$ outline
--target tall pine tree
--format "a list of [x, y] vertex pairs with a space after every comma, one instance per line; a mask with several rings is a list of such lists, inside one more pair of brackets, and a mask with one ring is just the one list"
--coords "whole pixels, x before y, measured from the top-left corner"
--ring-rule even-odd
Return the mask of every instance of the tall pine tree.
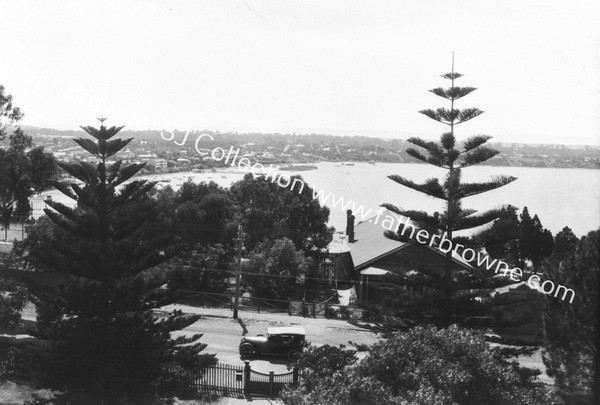
[[58, 202], [48, 201], [47, 215], [54, 224], [54, 239], [37, 245], [30, 251], [38, 267], [61, 275], [66, 280], [57, 288], [40, 285], [29, 279], [29, 285], [37, 304], [40, 337], [52, 341], [51, 371], [54, 384], [68, 390], [83, 389], [97, 398], [120, 401], [125, 397], [143, 402], [149, 399], [139, 399], [139, 393], [173, 392], [186, 388], [192, 370], [202, 365], [216, 362], [213, 355], [199, 354], [207, 345], [197, 342], [201, 335], [172, 339], [170, 332], [182, 329], [199, 318], [173, 313], [158, 318], [151, 310], [162, 303], [155, 289], [166, 282], [165, 278], [147, 277], [147, 271], [177, 254], [177, 244], [170, 236], [144, 230], [144, 223], [153, 213], [154, 202], [146, 194], [156, 184], [145, 180], [128, 181], [144, 167], [143, 163], [126, 164], [112, 158], [133, 139], [112, 139], [123, 127], [105, 127], [103, 122], [99, 128], [81, 127], [96, 140], [80, 138], [74, 141], [97, 159], [97, 165], [88, 162], [60, 163], [61, 168], [80, 182], [56, 183], [57, 189], [77, 202], [77, 208], [70, 208]]
[[[442, 134], [438, 143], [415, 137], [408, 138], [409, 142], [425, 150], [428, 156], [413, 147], [406, 150], [408, 154], [425, 163], [447, 170], [447, 174], [442, 184], [438, 178], [431, 178], [420, 184], [398, 175], [387, 176], [392, 180], [404, 186], [446, 202], [445, 213], [431, 215], [424, 211], [406, 210], [392, 204], [381, 205], [400, 215], [408, 217], [420, 227], [429, 230], [434, 230], [441, 234], [446, 234], [446, 238], [452, 240], [454, 232], [473, 228], [487, 224], [500, 217], [502, 211], [495, 209], [476, 214], [475, 210], [462, 208], [462, 200], [503, 186], [515, 180], [515, 177], [500, 175], [487, 182], [473, 183], [465, 183], [461, 181], [461, 169], [485, 162], [500, 152], [484, 145], [492, 136], [478, 135], [467, 138], [459, 147], [455, 137], [455, 127], [480, 115], [484, 112], [476, 108], [455, 108], [455, 102], [474, 91], [474, 87], [455, 87], [455, 80], [464, 75], [454, 71], [454, 57], [451, 72], [441, 76], [452, 84], [447, 88], [434, 88], [430, 92], [449, 101], [451, 108], [426, 109], [419, 112], [432, 119], [448, 126], [450, 130]], [[445, 299], [449, 302], [453, 288], [452, 269], [452, 250], [446, 254], [443, 285]]]
[[531, 260], [535, 274], [542, 260], [552, 254], [553, 244], [553, 238], [551, 232], [543, 227], [537, 215], [532, 218], [529, 213], [527, 207], [524, 207], [520, 219], [520, 242], [521, 258]]

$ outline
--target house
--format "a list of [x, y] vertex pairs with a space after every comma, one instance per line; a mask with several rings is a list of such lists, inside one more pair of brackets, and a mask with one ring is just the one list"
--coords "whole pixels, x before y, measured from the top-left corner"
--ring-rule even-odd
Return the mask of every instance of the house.
[[[336, 234], [321, 262], [321, 276], [333, 280], [347, 280], [362, 281], [366, 276], [372, 280], [387, 274], [394, 274], [409, 278], [426, 277], [433, 273], [441, 275], [445, 272], [446, 255], [436, 247], [420, 243], [416, 240], [403, 242], [386, 237], [384, 233], [389, 227], [385, 228], [377, 221], [382, 217], [394, 219], [393, 229], [397, 230], [399, 225], [403, 223], [406, 219], [390, 211], [384, 211], [381, 215], [372, 217], [354, 226], [354, 217], [349, 209], [347, 213], [347, 222], [346, 235]], [[458, 254], [453, 254], [451, 270], [453, 274], [474, 271], [473, 267]]]

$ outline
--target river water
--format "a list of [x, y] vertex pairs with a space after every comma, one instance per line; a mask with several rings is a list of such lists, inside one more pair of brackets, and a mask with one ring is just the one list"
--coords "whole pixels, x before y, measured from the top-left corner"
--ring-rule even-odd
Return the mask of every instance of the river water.
[[[462, 180], [468, 182], [485, 181], [496, 175], [511, 175], [519, 178], [509, 185], [463, 200], [463, 207], [483, 210], [508, 204], [521, 208], [527, 206], [531, 215], [537, 214], [543, 225], [555, 234], [565, 226], [569, 226], [578, 237], [600, 227], [600, 170], [584, 169], [479, 166], [463, 169]], [[333, 193], [336, 201], [343, 197], [346, 203], [353, 202], [355, 211], [362, 204], [364, 212], [372, 211], [363, 218], [358, 214], [356, 222], [375, 214], [381, 203], [391, 203], [403, 208], [431, 212], [443, 210], [443, 202], [402, 186], [387, 178], [392, 173], [419, 182], [431, 177], [443, 178], [446, 171], [426, 164], [387, 163], [343, 165], [331, 163], [319, 163], [316, 170], [283, 173], [301, 175], [308, 185], [317, 190], [322, 189], [325, 194]], [[192, 173], [187, 172], [150, 176], [153, 180], [166, 180], [158, 184], [158, 188], [167, 185], [177, 188], [190, 177], [194, 182], [213, 181], [225, 188], [242, 178], [244, 173], [236, 168], [225, 171]], [[346, 213], [339, 204], [336, 208], [331, 207], [333, 199], [331, 195], [325, 204], [331, 208], [330, 223], [338, 230], [344, 230]], [[34, 216], [40, 216], [44, 205], [43, 200], [48, 195], [65, 202], [70, 202], [57, 191], [52, 191], [33, 198]]]

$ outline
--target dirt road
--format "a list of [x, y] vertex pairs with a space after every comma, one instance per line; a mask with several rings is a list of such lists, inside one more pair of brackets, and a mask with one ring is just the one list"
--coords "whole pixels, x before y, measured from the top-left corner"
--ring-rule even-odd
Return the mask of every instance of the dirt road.
[[[258, 313], [239, 311], [239, 317], [243, 320], [249, 335], [266, 334], [267, 327], [274, 326], [303, 326], [306, 331], [306, 339], [314, 345], [345, 345], [351, 348], [350, 341], [357, 344], [371, 344], [379, 341], [380, 337], [373, 333], [359, 328], [344, 321], [319, 318], [315, 319], [292, 316], [285, 314]], [[181, 305], [171, 305], [160, 309], [167, 311], [177, 309], [189, 313], [199, 314], [204, 317], [179, 333], [191, 334], [196, 333], [204, 333], [201, 342], [208, 344], [205, 353], [215, 353], [219, 361], [233, 365], [244, 365], [237, 350], [242, 336], [242, 328], [238, 322], [232, 319], [232, 313], [229, 309], [213, 308], [200, 308]], [[284, 358], [268, 357], [251, 360], [252, 369], [261, 372], [273, 371], [277, 373], [287, 372], [287, 362]]]

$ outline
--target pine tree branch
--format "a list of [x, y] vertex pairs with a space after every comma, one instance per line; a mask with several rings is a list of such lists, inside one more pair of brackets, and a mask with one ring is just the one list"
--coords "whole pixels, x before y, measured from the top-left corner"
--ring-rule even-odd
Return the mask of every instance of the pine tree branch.
[[461, 77], [465, 75], [462, 74], [457, 72], [450, 72], [452, 73], [447, 73], [440, 76], [442, 77], [451, 80], [453, 80]]
[[89, 163], [85, 162], [67, 163], [59, 162], [58, 165], [64, 170], [72, 176], [83, 182], [87, 184], [97, 184], [96, 169], [94, 166]]
[[65, 183], [59, 182], [53, 182], [52, 185], [55, 188], [63, 194], [72, 199], [76, 201], [78, 201], [78, 197], [73, 191], [70, 187], [72, 186]]
[[462, 218], [455, 220], [453, 228], [454, 231], [469, 229], [481, 226], [489, 223], [499, 218], [503, 215], [502, 211], [499, 209], [492, 209], [478, 215], [474, 216], [470, 216]]
[[454, 109], [439, 108], [435, 110], [429, 109], [422, 110], [418, 112], [421, 113], [432, 119], [445, 124], [448, 125], [454, 124], [455, 125], [468, 121], [478, 116], [484, 112], [476, 108]]
[[125, 167], [121, 167], [119, 171], [115, 181], [111, 185], [115, 187], [125, 182], [131, 178], [143, 168], [146, 166], [146, 163], [137, 163], [135, 164], [131, 164]]
[[459, 187], [457, 188], [455, 196], [460, 199], [479, 194], [496, 189], [503, 186], [508, 184], [516, 180], [518, 178], [511, 176], [500, 175], [498, 176], [494, 176], [491, 181], [487, 182], [477, 183], [461, 183]]
[[406, 153], [413, 157], [426, 163], [428, 163], [438, 167], [444, 167], [441, 161], [432, 157], [427, 158], [423, 155], [417, 150], [413, 148], [407, 148]]
[[449, 100], [456, 100], [462, 98], [477, 89], [473, 87], [451, 87], [449, 88], [437, 88], [429, 90], [432, 93]]
[[405, 210], [392, 204], [386, 203], [379, 205], [403, 217], [409, 218], [411, 222], [417, 225], [417, 227], [422, 228], [430, 229], [432, 228], [436, 229], [440, 229], [440, 218], [438, 214], [431, 215], [424, 211], [409, 210]]
[[468, 109], [463, 109], [459, 110], [459, 112], [456, 123], [455, 121], [454, 123], [455, 125], [468, 121], [482, 114], [484, 111], [480, 110], [476, 108], [466, 108]]
[[499, 151], [489, 148], [480, 146], [462, 155], [461, 163], [461, 167], [468, 167], [486, 161], [500, 153]]
[[480, 146], [486, 142], [490, 139], [492, 139], [492, 137], [487, 135], [477, 135], [469, 138], [465, 141], [463, 145], [464, 151], [463, 153], [467, 152], [476, 148]]
[[423, 184], [418, 184], [401, 176], [395, 175], [389, 175], [388, 178], [404, 186], [428, 195], [437, 198], [447, 200], [447, 196], [444, 189], [439, 183], [438, 179], [434, 178], [427, 179]]
[[434, 142], [428, 141], [426, 141], [420, 138], [416, 137], [412, 137], [407, 139], [407, 143], [408, 142], [421, 147], [425, 149], [431, 154], [437, 156], [442, 156], [443, 152], [438, 144]]
[[64, 222], [68, 221], [72, 221], [69, 223], [74, 223], [77, 219], [78, 215], [74, 209], [56, 201], [46, 201], [46, 205], [53, 209], [44, 208], [44, 212], [53, 220], [52, 216]]
[[98, 140], [102, 140], [106, 141], [121, 131], [124, 126], [118, 127], [112, 126], [114, 127], [107, 128], [103, 126], [99, 129], [89, 126], [80, 126], [84, 131]]

